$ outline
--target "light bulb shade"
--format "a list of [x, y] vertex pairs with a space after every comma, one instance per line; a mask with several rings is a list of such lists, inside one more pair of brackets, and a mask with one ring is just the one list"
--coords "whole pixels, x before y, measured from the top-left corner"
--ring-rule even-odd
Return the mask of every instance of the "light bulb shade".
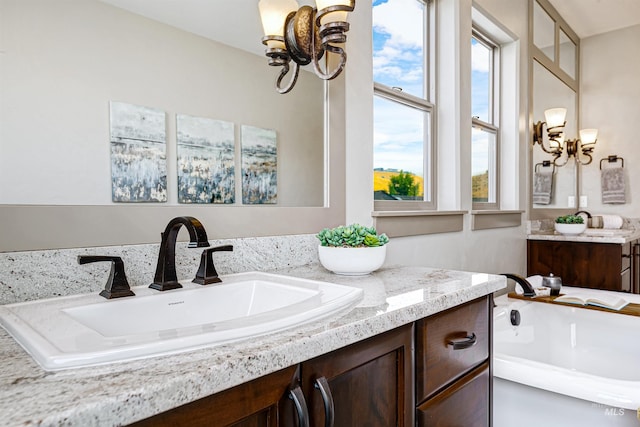
[[545, 119], [548, 129], [553, 128], [560, 127], [564, 126], [566, 116], [567, 108], [553, 108], [544, 111]]
[[596, 129], [583, 129], [579, 131], [581, 143], [584, 145], [589, 144], [593, 144], [596, 142], [597, 138], [598, 130]]
[[[321, 24], [324, 25], [333, 22], [346, 22], [348, 11], [335, 11], [337, 12], [332, 12], [325, 15], [321, 18]], [[316, 4], [318, 12], [329, 7], [338, 5], [345, 6], [352, 6], [353, 1], [347, 0], [316, 0]]]
[[[289, 13], [297, 10], [298, 6], [296, 0], [260, 0], [258, 5], [265, 36], [278, 36], [282, 37], [284, 34], [284, 30], [285, 20]], [[269, 40], [267, 43], [269, 48], [285, 48], [284, 43], [279, 41]]]

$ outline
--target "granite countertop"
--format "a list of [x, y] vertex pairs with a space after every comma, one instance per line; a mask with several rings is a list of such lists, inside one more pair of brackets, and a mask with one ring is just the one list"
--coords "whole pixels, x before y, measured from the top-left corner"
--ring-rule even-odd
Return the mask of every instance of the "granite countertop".
[[584, 233], [577, 235], [563, 235], [553, 230], [537, 231], [530, 232], [527, 236], [527, 240], [542, 240], [563, 241], [582, 242], [623, 244], [628, 243], [640, 238], [640, 229], [635, 228], [633, 229], [589, 229]]
[[3, 362], [0, 372], [0, 410], [3, 426], [113, 426], [131, 423], [334, 350], [504, 288], [507, 280], [503, 276], [417, 267], [388, 267], [368, 276], [358, 277], [337, 276], [316, 265], [271, 271], [276, 273], [364, 288], [364, 298], [357, 306], [331, 318], [262, 337], [170, 355], [55, 372], [45, 372], [11, 337], [4, 329], [0, 328], [0, 356]]

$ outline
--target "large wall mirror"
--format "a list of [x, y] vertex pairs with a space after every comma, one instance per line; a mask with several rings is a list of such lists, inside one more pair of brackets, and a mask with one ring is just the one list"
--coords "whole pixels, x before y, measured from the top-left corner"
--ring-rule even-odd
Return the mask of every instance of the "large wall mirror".
[[[344, 130], [343, 77], [327, 84], [311, 72], [303, 70], [293, 91], [283, 96], [274, 90], [278, 67], [269, 67], [261, 45], [262, 29], [255, 0], [181, 0], [68, 0], [62, 3], [45, 0], [7, 0], [0, 3], [0, 236], [0, 251], [147, 243], [156, 242], [165, 224], [175, 215], [196, 215], [207, 227], [211, 238], [240, 237], [317, 232], [321, 227], [341, 223], [344, 217]], [[277, 202], [265, 206], [242, 204], [240, 173], [236, 173], [236, 203], [227, 205], [177, 203], [176, 118], [180, 114], [234, 123], [236, 169], [240, 169], [242, 125], [275, 130], [277, 141]], [[110, 127], [110, 101], [155, 108], [166, 113], [166, 203], [113, 203], [111, 189]]]
[[[544, 110], [561, 107], [567, 109], [566, 122], [564, 132], [570, 139], [578, 136], [579, 99], [578, 86], [579, 66], [579, 39], [564, 20], [547, 0], [530, 0], [530, 42], [529, 46], [530, 56], [530, 115], [532, 129], [534, 123], [545, 121]], [[531, 145], [530, 164], [530, 207], [530, 219], [545, 218], [577, 210], [577, 191], [581, 166], [572, 159], [559, 168], [547, 163], [553, 160], [553, 156], [537, 145]], [[539, 197], [536, 187], [546, 173], [552, 175], [552, 184], [549, 197]], [[549, 142], [545, 136], [544, 145], [549, 149]], [[550, 187], [542, 185], [545, 193]]]

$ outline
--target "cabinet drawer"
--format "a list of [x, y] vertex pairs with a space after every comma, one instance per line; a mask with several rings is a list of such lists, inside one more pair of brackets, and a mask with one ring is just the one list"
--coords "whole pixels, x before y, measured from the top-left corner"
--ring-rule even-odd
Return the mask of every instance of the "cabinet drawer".
[[[484, 297], [417, 322], [416, 359], [416, 402], [421, 402], [432, 394], [487, 360], [489, 356], [489, 312], [490, 297]], [[458, 342], [455, 346], [451, 342]]]
[[447, 427], [452, 426], [477, 427], [486, 427], [490, 425], [490, 379], [489, 366], [487, 362], [417, 408], [416, 416], [418, 427], [437, 426]]

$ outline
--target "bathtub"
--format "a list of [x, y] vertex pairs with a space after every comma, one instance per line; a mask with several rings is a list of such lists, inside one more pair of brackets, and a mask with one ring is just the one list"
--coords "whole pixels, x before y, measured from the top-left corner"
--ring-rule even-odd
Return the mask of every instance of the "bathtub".
[[[585, 426], [640, 426], [638, 409], [640, 405], [640, 317], [513, 299], [503, 295], [495, 299], [494, 320], [494, 427]], [[511, 322], [511, 310], [520, 312], [520, 326], [514, 326]], [[620, 294], [629, 301], [640, 304], [640, 295]], [[577, 288], [563, 287], [562, 293], [573, 293]]]

